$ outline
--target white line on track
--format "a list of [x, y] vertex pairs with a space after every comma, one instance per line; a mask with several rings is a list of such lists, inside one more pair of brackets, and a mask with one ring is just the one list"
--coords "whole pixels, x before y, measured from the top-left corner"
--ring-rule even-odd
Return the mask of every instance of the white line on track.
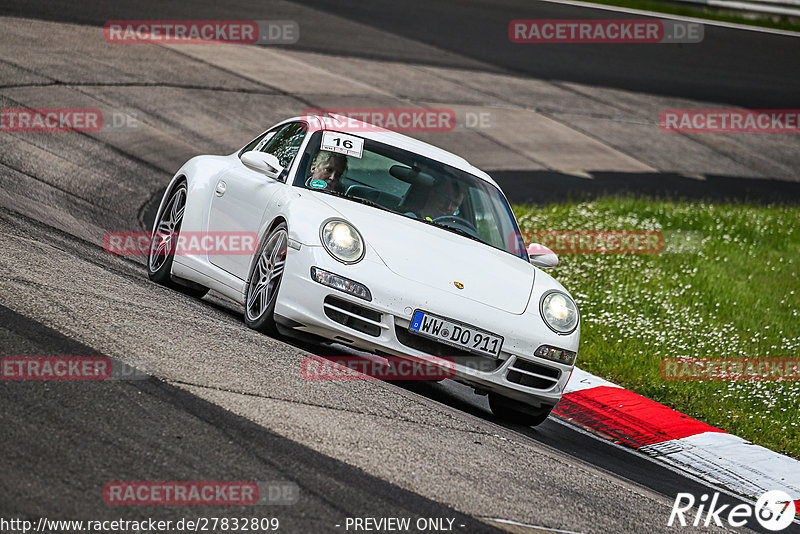
[[586, 2], [575, 0], [538, 0], [545, 2], [618, 12], [650, 16], [658, 18], [700, 23], [705, 25], [722, 27], [731, 29], [746, 30], [779, 35], [795, 37], [800, 37], [800, 32], [768, 28], [713, 20], [651, 11], [643, 10]]
[[582, 534], [577, 532], [573, 531], [557, 529], [541, 526], [536, 525], [532, 525], [505, 519], [485, 517], [480, 517], [482, 520], [523, 527], [548, 532], [563, 534]]

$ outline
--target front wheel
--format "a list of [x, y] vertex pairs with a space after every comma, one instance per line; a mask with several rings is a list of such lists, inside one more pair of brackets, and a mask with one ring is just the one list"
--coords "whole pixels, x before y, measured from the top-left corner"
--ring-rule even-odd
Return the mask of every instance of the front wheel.
[[512, 423], [524, 426], [537, 426], [543, 423], [547, 418], [552, 410], [552, 407], [535, 408], [502, 396], [495, 393], [489, 393], [489, 404], [492, 411], [497, 417]]
[[172, 192], [159, 217], [152, 234], [147, 263], [148, 275], [151, 281], [177, 290], [193, 297], [202, 298], [209, 290], [196, 284], [182, 284], [172, 279], [171, 272], [187, 198], [187, 184], [185, 180], [178, 183]]
[[270, 233], [261, 247], [251, 270], [246, 292], [245, 313], [245, 322], [248, 327], [273, 335], [278, 335], [278, 330], [274, 318], [274, 310], [285, 264], [288, 242], [288, 231], [285, 223], [280, 223]]

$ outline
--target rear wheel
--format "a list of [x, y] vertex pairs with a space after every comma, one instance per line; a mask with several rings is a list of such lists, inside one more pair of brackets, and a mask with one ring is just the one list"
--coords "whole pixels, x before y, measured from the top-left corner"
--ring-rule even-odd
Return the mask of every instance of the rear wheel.
[[178, 183], [172, 192], [159, 217], [152, 235], [147, 264], [149, 279], [157, 283], [172, 288], [191, 296], [200, 298], [208, 292], [207, 288], [188, 282], [182, 284], [171, 277], [171, 270], [186, 203], [187, 193], [187, 184], [185, 180]]
[[274, 310], [285, 264], [288, 244], [288, 231], [285, 223], [280, 223], [270, 233], [260, 249], [251, 271], [246, 293], [245, 312], [245, 322], [248, 327], [273, 335], [278, 335], [278, 330], [274, 317]]
[[552, 406], [536, 408], [494, 393], [489, 393], [489, 404], [493, 413], [499, 418], [512, 423], [524, 426], [537, 426], [543, 423], [547, 418], [552, 410]]

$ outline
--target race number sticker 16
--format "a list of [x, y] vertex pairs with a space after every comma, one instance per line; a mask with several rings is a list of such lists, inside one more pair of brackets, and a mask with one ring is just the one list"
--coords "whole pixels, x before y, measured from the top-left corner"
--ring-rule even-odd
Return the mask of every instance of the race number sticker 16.
[[337, 132], [324, 132], [320, 149], [340, 153], [358, 158], [362, 157], [364, 139], [344, 134]]

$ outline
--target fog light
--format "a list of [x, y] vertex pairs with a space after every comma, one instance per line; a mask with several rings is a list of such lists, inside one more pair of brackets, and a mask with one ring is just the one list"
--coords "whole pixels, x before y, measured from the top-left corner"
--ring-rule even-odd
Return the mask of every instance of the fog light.
[[549, 346], [539, 346], [534, 353], [535, 356], [544, 358], [568, 365], [573, 365], [576, 358], [576, 353], [574, 352]]
[[372, 299], [371, 294], [367, 287], [359, 283], [349, 279], [315, 267], [311, 267], [311, 275], [312, 279], [321, 284], [352, 295], [368, 301]]

